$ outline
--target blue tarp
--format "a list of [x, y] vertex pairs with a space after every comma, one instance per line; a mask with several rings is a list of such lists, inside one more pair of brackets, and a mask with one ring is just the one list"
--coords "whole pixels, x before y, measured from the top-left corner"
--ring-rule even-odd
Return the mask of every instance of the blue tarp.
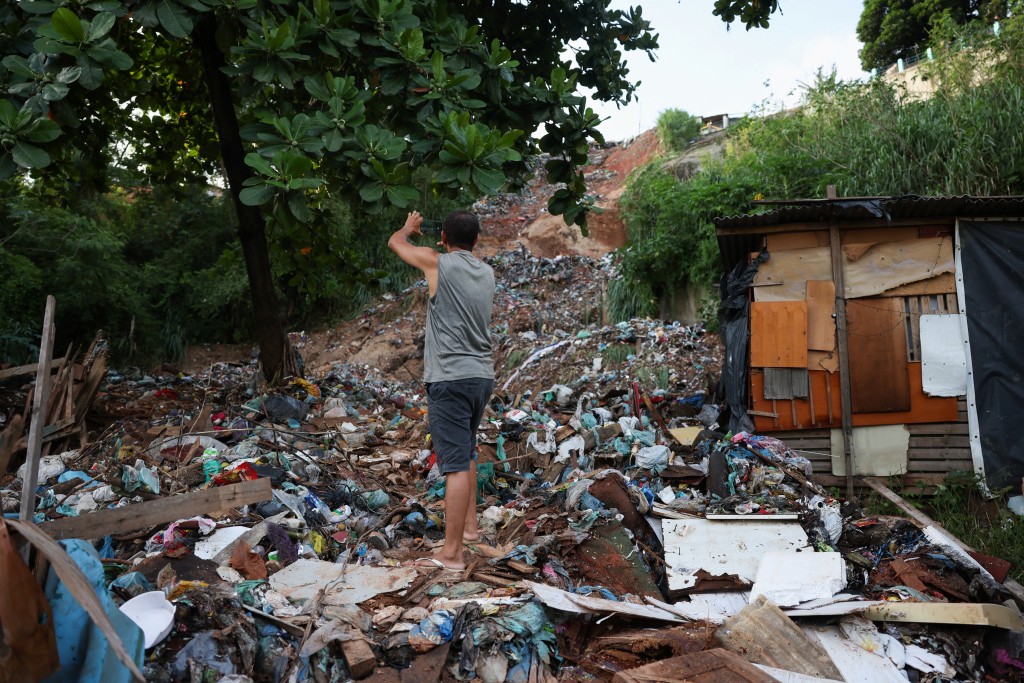
[[[52, 608], [61, 669], [46, 679], [44, 683], [129, 683], [133, 677], [110, 648], [106, 638], [51, 568], [45, 586], [45, 595]], [[99, 599], [125, 647], [141, 670], [144, 658], [144, 636], [140, 628], [119, 610], [107, 590], [101, 561], [95, 549], [87, 542], [72, 539], [59, 542], [95, 589]]]

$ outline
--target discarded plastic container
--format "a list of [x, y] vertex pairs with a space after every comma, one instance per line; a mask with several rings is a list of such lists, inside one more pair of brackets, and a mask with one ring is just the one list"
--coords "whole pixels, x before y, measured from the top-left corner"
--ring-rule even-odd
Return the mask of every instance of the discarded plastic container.
[[144, 636], [144, 645], [146, 649], [153, 647], [167, 637], [173, 627], [175, 611], [174, 605], [168, 601], [163, 591], [158, 590], [143, 593], [128, 601], [121, 606], [120, 610], [142, 629]]

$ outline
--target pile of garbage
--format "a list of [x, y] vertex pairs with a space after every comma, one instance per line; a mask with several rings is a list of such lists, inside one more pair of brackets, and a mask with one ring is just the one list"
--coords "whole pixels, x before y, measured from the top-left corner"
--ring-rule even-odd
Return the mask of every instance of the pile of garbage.
[[[422, 385], [364, 365], [332, 364], [327, 371], [266, 391], [253, 363], [219, 363], [197, 374], [147, 374], [137, 369], [109, 370], [89, 408], [90, 438], [77, 449], [43, 455], [36, 492], [24, 492], [25, 466], [0, 473], [3, 511], [13, 517], [27, 494], [39, 529], [57, 540], [108, 604], [111, 623], [148, 681], [407, 681], [448, 680], [522, 683], [538, 681], [829, 680], [857, 681], [1020, 680], [1024, 671], [1024, 629], [1006, 562], [968, 552], [942, 528], [906, 518], [870, 515], [815, 483], [809, 461], [772, 436], [729, 432], [713, 384], [722, 359], [716, 338], [697, 326], [642, 319], [610, 326], [584, 316], [602, 282], [589, 276], [610, 266], [582, 258], [536, 259], [519, 250], [496, 257], [502, 275], [493, 333], [500, 351], [499, 378], [479, 434], [477, 500], [480, 538], [467, 538], [464, 569], [412, 566], [443, 544], [445, 488], [430, 441], [428, 407]], [[46, 581], [61, 664], [102, 680], [129, 680], [115, 657], [83, 656], [86, 616], [71, 621], [66, 573]], [[538, 282], [572, 291], [581, 303], [546, 314]], [[0, 532], [0, 562], [15, 561]], [[13, 580], [0, 577], [0, 591], [15, 591]]]

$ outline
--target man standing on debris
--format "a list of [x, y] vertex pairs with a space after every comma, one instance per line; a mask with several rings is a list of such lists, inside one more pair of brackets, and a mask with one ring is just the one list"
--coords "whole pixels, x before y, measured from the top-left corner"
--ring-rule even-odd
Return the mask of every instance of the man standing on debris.
[[415, 211], [410, 213], [404, 225], [390, 237], [388, 245], [403, 261], [425, 273], [429, 295], [424, 348], [424, 377], [428, 398], [428, 415], [431, 439], [441, 472], [446, 477], [445, 540], [443, 547], [434, 557], [417, 561], [416, 565], [464, 569], [463, 541], [479, 539], [476, 513], [476, 433], [493, 390], [494, 374], [489, 327], [491, 322], [495, 282], [492, 268], [472, 254], [481, 230], [476, 216], [466, 211], [451, 212], [442, 223], [439, 246], [445, 251], [440, 254], [431, 247], [414, 245], [409, 240], [410, 235], [421, 234], [422, 216]]

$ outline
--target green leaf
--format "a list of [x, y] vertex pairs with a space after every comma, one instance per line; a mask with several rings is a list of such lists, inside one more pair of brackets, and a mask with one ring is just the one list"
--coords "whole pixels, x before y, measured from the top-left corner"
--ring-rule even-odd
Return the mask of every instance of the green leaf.
[[50, 142], [60, 136], [60, 127], [56, 122], [43, 118], [38, 120], [26, 130], [22, 133], [22, 137], [26, 140], [33, 143], [43, 143]]
[[500, 190], [505, 181], [505, 176], [500, 170], [492, 169], [474, 168], [472, 171], [472, 177], [474, 184], [486, 194], [495, 194]]
[[259, 185], [242, 189], [239, 195], [239, 201], [244, 204], [250, 206], [259, 206], [264, 204], [271, 200], [275, 195], [274, 188], [267, 185]]
[[312, 219], [312, 215], [309, 209], [305, 196], [299, 192], [290, 192], [287, 201], [289, 212], [299, 221], [303, 223], [308, 223]]
[[41, 90], [42, 98], [48, 101], [54, 101], [59, 100], [66, 96], [69, 90], [67, 85], [60, 83], [46, 83]]
[[385, 186], [380, 182], [373, 182], [359, 189], [360, 198], [367, 202], [377, 202], [383, 197]]
[[31, 69], [26, 59], [17, 55], [9, 55], [3, 59], [2, 63], [13, 74], [29, 79], [35, 79], [37, 76], [36, 72]]
[[0, 102], [0, 121], [6, 128], [11, 129], [15, 127], [15, 121], [18, 115], [18, 110], [13, 103], [3, 98]]
[[107, 12], [96, 15], [90, 24], [86, 36], [86, 42], [93, 42], [101, 38], [107, 34], [114, 25], [116, 18], [114, 14]]
[[244, 159], [245, 163], [262, 175], [269, 177], [275, 175], [275, 173], [269, 162], [258, 154], [256, 153], [248, 153]]
[[85, 37], [85, 32], [80, 19], [69, 9], [62, 7], [55, 11], [51, 19], [52, 26], [59, 34], [64, 39], [68, 42], [75, 43], [81, 43]]
[[157, 15], [161, 25], [168, 33], [177, 38], [187, 38], [193, 29], [193, 22], [187, 12], [169, 0], [162, 0], [157, 7]]
[[50, 157], [47, 152], [33, 145], [20, 141], [16, 141], [12, 149], [12, 157], [14, 162], [18, 165], [25, 168], [39, 168], [47, 166], [50, 162]]

